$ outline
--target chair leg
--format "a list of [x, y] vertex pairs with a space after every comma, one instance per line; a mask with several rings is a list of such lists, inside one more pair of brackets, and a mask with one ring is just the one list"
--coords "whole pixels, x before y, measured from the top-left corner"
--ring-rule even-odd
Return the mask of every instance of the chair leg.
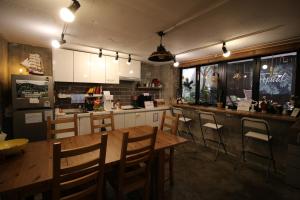
[[214, 161], [216, 161], [218, 157], [221, 143], [219, 139], [216, 155]]
[[150, 177], [151, 177], [149, 172], [148, 177], [148, 178], [145, 185], [143, 195], [143, 200], [149, 200], [150, 199], [149, 194], [150, 196], [150, 187], [151, 181]]
[[204, 136], [204, 132], [201, 126], [200, 128], [201, 132], [203, 141], [205, 147], [207, 147], [206, 140]]
[[276, 163], [274, 157], [272, 145], [272, 141], [269, 141], [269, 145], [271, 160], [272, 158], [273, 169], [275, 173], [277, 172]]
[[174, 184], [174, 148], [171, 148], [170, 151], [169, 170], [169, 178], [170, 186], [173, 186]]
[[191, 137], [194, 143], [195, 143], [195, 139], [193, 133], [191, 131], [191, 123], [189, 122], [184, 123], [186, 124], [188, 132], [187, 132]]
[[221, 135], [219, 132], [219, 138], [223, 147], [225, 154], [227, 154], [227, 152], [225, 144], [223, 141], [222, 134], [223, 134], [223, 130]]

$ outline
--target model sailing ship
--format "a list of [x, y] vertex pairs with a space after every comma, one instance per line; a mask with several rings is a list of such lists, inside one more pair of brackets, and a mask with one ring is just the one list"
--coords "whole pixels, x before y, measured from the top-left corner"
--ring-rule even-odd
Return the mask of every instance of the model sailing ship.
[[30, 74], [43, 75], [44, 73], [44, 68], [42, 59], [40, 55], [38, 54], [29, 54], [29, 57], [24, 60], [21, 64], [26, 67]]

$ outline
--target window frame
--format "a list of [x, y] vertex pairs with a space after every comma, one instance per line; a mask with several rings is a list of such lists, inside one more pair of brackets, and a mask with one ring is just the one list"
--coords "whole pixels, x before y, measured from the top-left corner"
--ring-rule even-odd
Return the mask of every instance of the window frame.
[[228, 62], [240, 61], [242, 60], [253, 59], [254, 64], [253, 65], [252, 89], [252, 99], [256, 101], [260, 100], [259, 99], [260, 77], [261, 63], [261, 59], [262, 57], [279, 55], [281, 54], [297, 52], [297, 56], [295, 73], [295, 77], [294, 88], [294, 95], [299, 97], [300, 95], [300, 49], [295, 49], [297, 50], [292, 50], [282, 51], [266, 54], [264, 54], [256, 56], [239, 58], [237, 59], [225, 60], [217, 62], [206, 63], [204, 64], [187, 67], [181, 68], [180, 73], [180, 93], [182, 98], [182, 71], [183, 69], [192, 68], [196, 68], [196, 93], [195, 97], [196, 99], [194, 103], [198, 105], [199, 104], [199, 100], [200, 94], [199, 96], [200, 80], [200, 69], [202, 66], [213, 65], [218, 64], [220, 81], [222, 88], [223, 92], [221, 97], [223, 105], [227, 104], [226, 103], [227, 89], [227, 74]]

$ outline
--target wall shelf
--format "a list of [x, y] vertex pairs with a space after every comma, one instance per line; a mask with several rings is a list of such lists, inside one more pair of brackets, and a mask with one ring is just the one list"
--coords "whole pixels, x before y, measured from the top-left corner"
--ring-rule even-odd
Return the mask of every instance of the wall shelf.
[[91, 94], [93, 95], [85, 94], [71, 94], [59, 93], [57, 96], [58, 98], [63, 99], [67, 98], [71, 98], [72, 95], [82, 95], [87, 98], [88, 98], [91, 97], [89, 98], [96, 97], [102, 97], [102, 94]]
[[144, 89], [155, 90], [159, 90], [163, 88], [161, 87], [137, 87], [137, 89]]

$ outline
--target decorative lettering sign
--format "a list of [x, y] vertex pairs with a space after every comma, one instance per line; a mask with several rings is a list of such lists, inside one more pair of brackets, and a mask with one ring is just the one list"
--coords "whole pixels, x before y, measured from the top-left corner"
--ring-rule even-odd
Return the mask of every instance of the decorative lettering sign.
[[271, 72], [268, 68], [267, 70], [262, 70], [260, 74], [260, 92], [261, 96], [266, 95], [291, 95], [292, 86], [293, 66], [288, 64], [283, 64], [279, 65], [276, 65]]

